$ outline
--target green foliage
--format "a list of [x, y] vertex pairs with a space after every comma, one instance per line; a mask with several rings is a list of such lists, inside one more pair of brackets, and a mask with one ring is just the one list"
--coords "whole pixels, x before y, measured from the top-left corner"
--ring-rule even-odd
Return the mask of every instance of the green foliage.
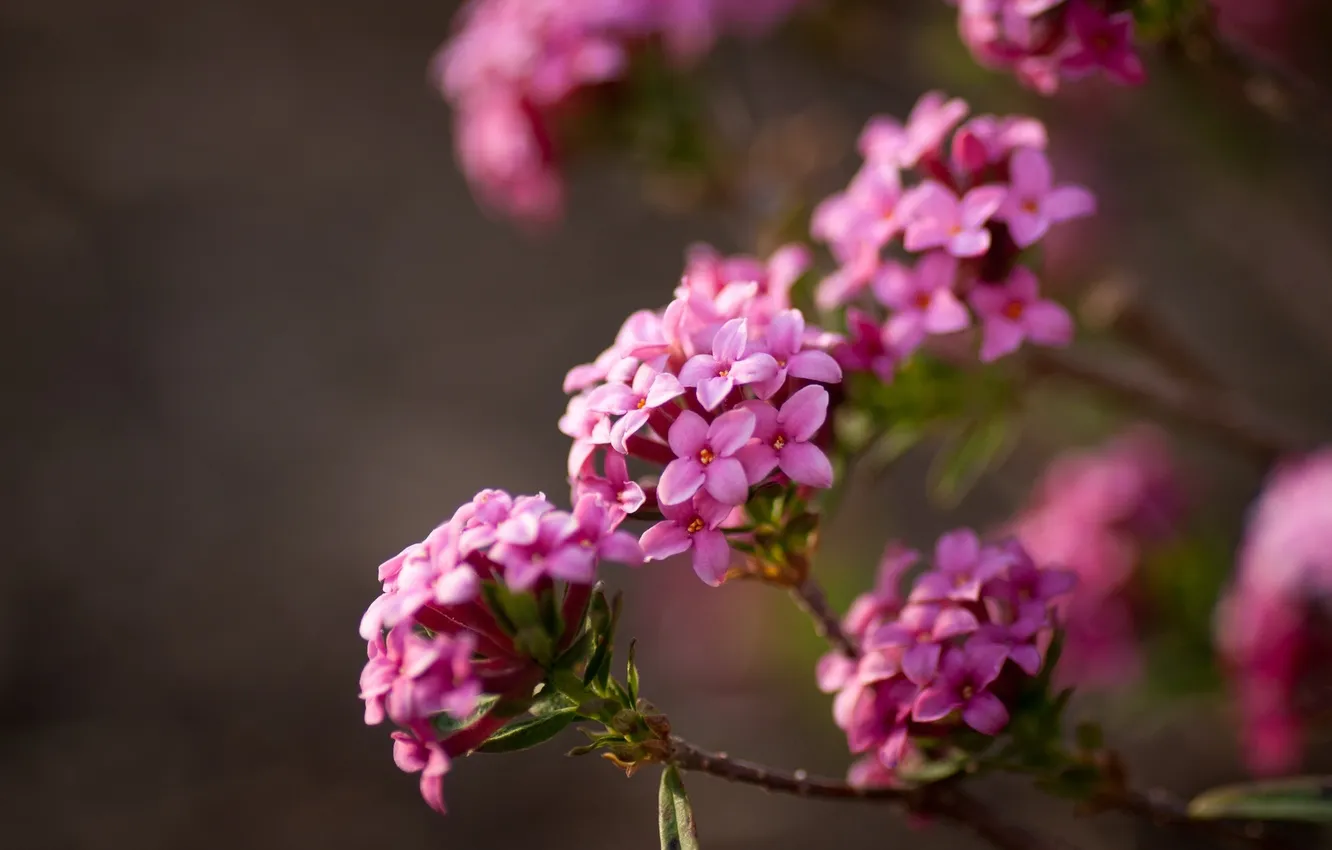
[[669, 765], [663, 770], [659, 792], [659, 825], [660, 845], [663, 850], [700, 850], [695, 822], [690, 804], [678, 770], [674, 765]]
[[1013, 378], [998, 367], [966, 368], [919, 352], [903, 364], [892, 382], [884, 383], [868, 373], [847, 376], [847, 402], [834, 424], [841, 458], [862, 457], [873, 466], [884, 467], [930, 436], [943, 437], [943, 444], [929, 474], [932, 497], [945, 506], [961, 500], [982, 474], [1004, 460], [1016, 437], [1018, 392]]
[[577, 718], [577, 706], [568, 706], [557, 710], [536, 714], [510, 723], [497, 732], [478, 748], [482, 753], [501, 753], [514, 752], [531, 748], [547, 742], [569, 726]]
[[1191, 817], [1202, 819], [1222, 818], [1320, 823], [1332, 823], [1332, 776], [1306, 776], [1228, 785], [1212, 789], [1194, 798], [1187, 807]]
[[1145, 685], [1149, 694], [1165, 698], [1217, 692], [1222, 682], [1212, 641], [1214, 611], [1228, 576], [1233, 555], [1229, 541], [1219, 534], [1195, 532], [1147, 552], [1137, 574], [1145, 598], [1151, 630], [1145, 641], [1147, 664]]
[[1179, 37], [1193, 31], [1207, 20], [1210, 11], [1205, 0], [1137, 0], [1133, 7], [1137, 34], [1145, 40], [1158, 41]]

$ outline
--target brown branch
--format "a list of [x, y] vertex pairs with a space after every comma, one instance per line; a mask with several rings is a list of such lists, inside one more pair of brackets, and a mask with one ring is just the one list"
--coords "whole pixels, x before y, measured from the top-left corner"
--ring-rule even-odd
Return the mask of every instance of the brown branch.
[[1263, 824], [1257, 822], [1242, 824], [1228, 821], [1195, 819], [1190, 817], [1186, 804], [1168, 792], [1161, 790], [1146, 792], [1127, 790], [1113, 797], [1097, 799], [1096, 803], [1100, 808], [1113, 810], [1139, 818], [1156, 826], [1193, 834], [1204, 835], [1232, 843], [1272, 850], [1283, 850], [1291, 845], [1276, 836], [1269, 834]]
[[840, 619], [831, 608], [822, 589], [812, 577], [806, 576], [800, 583], [790, 588], [790, 593], [797, 606], [811, 618], [816, 633], [828, 642], [833, 649], [849, 658], [854, 659], [859, 658], [859, 649], [851, 639], [841, 628]]
[[754, 786], [770, 792], [789, 794], [803, 798], [900, 804], [911, 812], [951, 821], [970, 830], [1000, 850], [1040, 850], [1047, 845], [1031, 833], [1003, 822], [983, 803], [950, 784], [935, 784], [916, 789], [884, 788], [860, 788], [840, 780], [809, 775], [803, 771], [788, 772], [706, 751], [673, 735], [670, 761], [683, 770], [699, 772], [732, 782]]
[[1311, 441], [1285, 423], [1266, 414], [1263, 410], [1224, 390], [1197, 387], [1163, 376], [1150, 377], [1134, 374], [1071, 352], [1034, 348], [1027, 356], [1033, 374], [1074, 381], [1091, 387], [1119, 402], [1145, 411], [1150, 414], [1204, 431], [1249, 455], [1265, 466], [1282, 456], [1301, 453], [1312, 445]]

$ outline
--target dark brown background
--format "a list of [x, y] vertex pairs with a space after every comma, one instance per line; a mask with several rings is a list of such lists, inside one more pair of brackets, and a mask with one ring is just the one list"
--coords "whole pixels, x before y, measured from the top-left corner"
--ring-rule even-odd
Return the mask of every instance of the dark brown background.
[[[449, 112], [423, 80], [426, 60], [449, 28], [450, 3], [286, 0], [215, 3], [4, 0], [0, 5], [0, 282], [3, 286], [4, 480], [13, 484], [0, 600], [0, 845], [22, 848], [461, 848], [654, 846], [655, 775], [627, 782], [598, 761], [565, 762], [557, 745], [522, 757], [466, 759], [446, 781], [451, 816], [436, 818], [390, 761], [386, 730], [362, 727], [355, 680], [364, 655], [355, 624], [375, 592], [374, 567], [486, 485], [563, 495], [562, 372], [602, 349], [627, 311], [665, 301], [688, 243], [700, 238], [739, 250], [735, 225], [719, 214], [669, 215], [644, 203], [635, 173], [619, 165], [579, 168], [565, 225], [538, 239], [480, 215], [451, 159]], [[1150, 90], [1125, 94], [1092, 84], [1045, 104], [969, 66], [940, 4], [890, 23], [874, 61], [888, 87], [822, 69], [791, 44], [728, 50], [716, 68], [761, 120], [812, 109], [849, 133], [873, 110], [904, 114], [921, 89], [943, 85], [990, 109], [1061, 113], [1053, 147], [1062, 169], [1102, 194], [1102, 227], [1084, 230], [1090, 267], [1129, 276], [1226, 373], [1274, 406], [1332, 427], [1332, 261], [1327, 137], [1273, 127], [1222, 89], [1162, 70]], [[808, 668], [819, 648], [781, 598], [750, 587], [707, 591], [679, 564], [611, 576], [630, 589], [631, 630], [643, 640], [646, 687], [684, 733], [705, 745], [836, 774], [847, 759]], [[899, 818], [883, 811], [791, 802], [697, 778], [690, 782], [708, 848], [886, 847], [903, 840], [973, 847], [948, 829], [908, 836]], [[841, 588], [865, 581], [874, 551], [895, 529], [919, 545], [955, 521], [992, 521], [1027, 488], [1041, 438], [950, 518], [920, 506], [921, 456], [850, 508], [826, 569]], [[1124, 701], [1104, 710], [1114, 740], [1140, 759], [1141, 780], [1187, 791], [1239, 774], [1225, 717], [1206, 705], [1147, 711]], [[1188, 436], [1183, 444], [1225, 497], [1220, 513], [1235, 518], [1257, 482], [1256, 471]], [[1091, 847], [1125, 846], [1124, 824], [1073, 824], [1062, 806], [1046, 804], [1028, 816]]]

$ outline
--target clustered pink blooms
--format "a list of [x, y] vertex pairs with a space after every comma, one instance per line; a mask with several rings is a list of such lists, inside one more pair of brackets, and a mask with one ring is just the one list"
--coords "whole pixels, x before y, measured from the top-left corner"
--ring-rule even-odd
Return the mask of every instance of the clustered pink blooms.
[[959, 31], [962, 39], [982, 66], [1012, 71], [1023, 84], [1047, 95], [1057, 91], [1061, 78], [1077, 80], [1099, 71], [1115, 82], [1125, 85], [1139, 85], [1147, 78], [1134, 46], [1134, 18], [1128, 4], [1114, 0], [949, 0], [959, 6]]
[[1138, 425], [1098, 449], [1069, 453], [1055, 460], [1035, 489], [1032, 501], [1009, 528], [1038, 563], [1058, 563], [1078, 576], [1077, 590], [1061, 603], [1065, 633], [1063, 660], [1058, 673], [1060, 680], [1086, 687], [1119, 685], [1138, 676], [1140, 665], [1131, 583], [1145, 550], [1174, 536], [1185, 511], [1182, 487], [1164, 435], [1156, 429]]
[[[613, 344], [592, 362], [570, 370], [563, 388], [573, 394], [559, 427], [574, 440], [567, 465], [576, 501], [593, 492], [628, 513], [655, 511], [662, 519], [643, 534], [640, 543], [648, 561], [691, 551], [695, 572], [709, 585], [721, 584], [730, 566], [734, 519], [754, 488], [770, 483], [793, 484], [807, 493], [832, 486], [833, 468], [823, 449], [829, 438], [827, 385], [841, 382], [842, 370], [827, 350], [839, 338], [806, 325], [803, 314], [790, 306], [789, 289], [811, 263], [807, 250], [798, 246], [781, 248], [765, 263], [749, 257], [722, 257], [709, 248], [695, 248], [673, 301], [661, 311], [637, 311], [624, 322]], [[663, 468], [655, 484], [641, 485], [628, 477], [630, 459]]]
[[[980, 115], [967, 120], [968, 105], [933, 91], [920, 98], [905, 125], [883, 116], [870, 119], [858, 142], [865, 162], [846, 188], [820, 203], [810, 224], [813, 237], [827, 243], [839, 267], [819, 284], [816, 299], [822, 310], [847, 305], [848, 340], [837, 355], [847, 369], [871, 371], [889, 381], [897, 364], [932, 336], [952, 334], [972, 326], [973, 312], [983, 328], [980, 358], [987, 363], [1018, 349], [1024, 340], [1059, 347], [1072, 341], [1074, 323], [1065, 309], [1040, 295], [1036, 274], [1020, 262], [1056, 223], [1092, 214], [1095, 198], [1081, 186], [1055, 183], [1046, 153], [1047, 135], [1042, 123], [1029, 117]], [[884, 256], [895, 246], [914, 256], [911, 266]], [[903, 176], [913, 170], [922, 179], [908, 187]]]
[[563, 182], [559, 174], [553, 124], [580, 90], [622, 79], [634, 51], [651, 41], [659, 41], [671, 56], [684, 61], [705, 52], [721, 32], [758, 32], [785, 16], [803, 0], [471, 0], [459, 14], [455, 35], [438, 53], [433, 73], [456, 111], [456, 150], [463, 170], [483, 204], [518, 219], [541, 220], [557, 216], [563, 204]]
[[1239, 554], [1236, 580], [1218, 608], [1217, 641], [1232, 673], [1244, 732], [1246, 758], [1254, 772], [1276, 774], [1295, 770], [1301, 761], [1303, 729], [1309, 717], [1327, 709], [1326, 677], [1313, 681], [1332, 651], [1332, 632], [1328, 604], [1332, 596], [1332, 449], [1325, 448], [1307, 458], [1278, 467], [1253, 509]]
[[[452, 518], [378, 568], [384, 590], [363, 615], [360, 632], [368, 642], [368, 659], [359, 680], [367, 724], [375, 725], [387, 718], [400, 728], [393, 733], [395, 762], [406, 772], [421, 772], [421, 794], [432, 807], [443, 812], [442, 780], [451, 757], [471, 751], [505, 723], [503, 718], [487, 713], [473, 719], [483, 694], [520, 699], [529, 697], [544, 673], [482, 599], [482, 582], [502, 582], [511, 592], [529, 592], [539, 596], [556, 593], [555, 580], [563, 581], [563, 634], [556, 636], [561, 649], [574, 640], [600, 557], [636, 565], [643, 558], [635, 537], [616, 528], [626, 515], [618, 505], [593, 491], [581, 496], [572, 513], [558, 510], [541, 495], [513, 497], [501, 490], [484, 490], [456, 511]], [[451, 718], [442, 733], [439, 720]]]
[[903, 577], [919, 556], [893, 544], [885, 553], [875, 589], [857, 599], [844, 619], [843, 629], [863, 650], [856, 660], [833, 652], [821, 659], [817, 672], [820, 689], [836, 695], [833, 714], [853, 753], [866, 755], [850, 771], [850, 781], [859, 785], [895, 784], [897, 768], [920, 755], [920, 740], [946, 738], [948, 730], [964, 725], [986, 735], [996, 735], [1007, 726], [1010, 714], [1006, 704], [1023, 678], [1040, 674], [1055, 623], [1053, 604], [1077, 581], [1069, 571], [1038, 566], [1015, 539], [987, 546], [968, 528], [943, 535], [937, 542], [933, 567], [919, 576], [908, 594], [903, 591]]

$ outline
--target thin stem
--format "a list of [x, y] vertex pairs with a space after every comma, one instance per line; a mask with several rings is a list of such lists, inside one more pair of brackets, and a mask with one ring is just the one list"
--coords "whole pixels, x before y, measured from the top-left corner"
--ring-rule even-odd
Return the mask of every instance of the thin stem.
[[1091, 387], [1120, 402], [1143, 410], [1151, 414], [1205, 431], [1267, 465], [1284, 455], [1297, 454], [1309, 447], [1310, 442], [1283, 422], [1270, 417], [1259, 408], [1230, 393], [1216, 389], [1200, 388], [1161, 375], [1153, 379], [1135, 374], [1064, 351], [1037, 349], [1029, 353], [1028, 362], [1034, 374], [1075, 381]]
[[1000, 850], [1039, 850], [1046, 845], [1030, 833], [1000, 821], [989, 808], [978, 800], [950, 785], [936, 784], [917, 789], [883, 788], [860, 788], [836, 779], [812, 776], [801, 770], [787, 772], [703, 750], [678, 737], [672, 736], [670, 761], [681, 769], [707, 774], [726, 781], [755, 786], [770, 792], [795, 795], [803, 798], [901, 804], [912, 812], [951, 821], [967, 828]]
[[806, 576], [800, 583], [790, 588], [790, 593], [797, 606], [811, 618], [816, 633], [828, 642], [833, 649], [849, 658], [854, 659], [859, 658], [859, 649], [851, 639], [842, 630], [839, 617], [831, 608], [822, 589], [812, 577]]

